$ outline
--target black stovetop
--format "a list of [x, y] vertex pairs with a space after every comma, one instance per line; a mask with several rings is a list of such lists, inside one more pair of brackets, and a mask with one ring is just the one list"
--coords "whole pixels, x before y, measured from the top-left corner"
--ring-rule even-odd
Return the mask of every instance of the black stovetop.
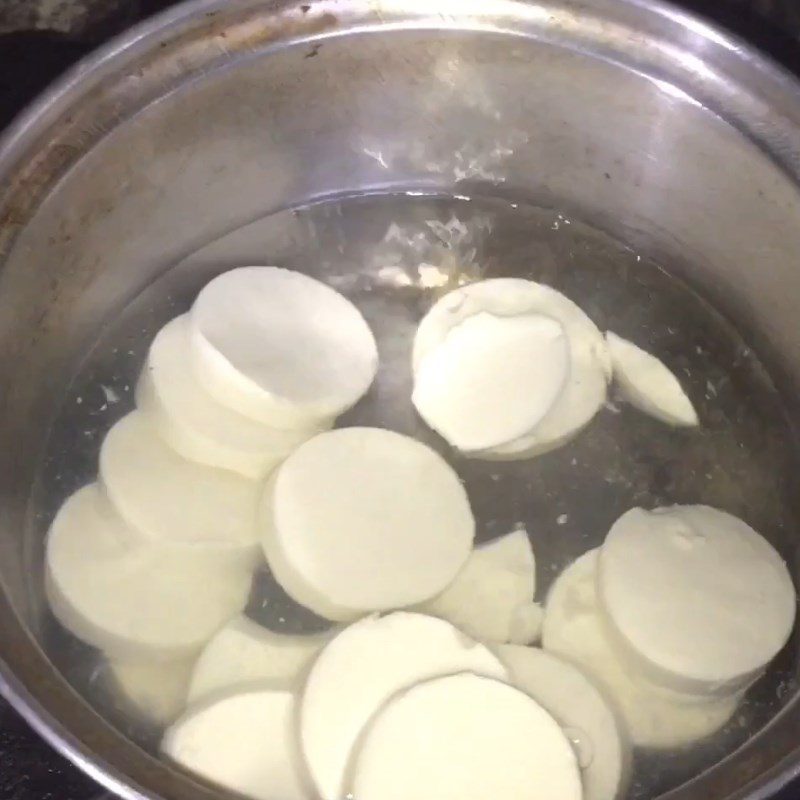
[[[40, 30], [22, 29], [4, 33], [4, 8], [36, 5], [38, 0], [0, 0], [0, 130], [50, 82], [72, 64], [110, 37], [132, 24], [174, 4], [176, 0], [95, 0], [83, 6], [95, 11], [95, 17], [82, 18], [77, 30]], [[95, 784], [48, 747], [7, 704], [0, 700], [0, 800], [100, 800], [104, 795]], [[672, 0], [678, 5], [702, 14], [768, 52], [775, 59], [800, 76], [800, 0]], [[799, 783], [774, 800], [798, 800], [800, 793]], [[60, 0], [64, 5], [78, 0]]]

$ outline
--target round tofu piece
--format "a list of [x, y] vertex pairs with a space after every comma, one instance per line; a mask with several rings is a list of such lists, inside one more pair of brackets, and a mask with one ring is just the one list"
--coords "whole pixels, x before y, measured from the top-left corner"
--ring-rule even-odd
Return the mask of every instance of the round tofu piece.
[[552, 407], [561, 393], [569, 372], [569, 348], [563, 327], [555, 319], [539, 314], [525, 314], [509, 317], [480, 312], [469, 317], [449, 331], [441, 343], [426, 356], [416, 372], [412, 401], [423, 419], [454, 447], [464, 451], [481, 450], [509, 442], [529, 432]]
[[206, 645], [195, 664], [188, 687], [188, 699], [191, 704], [222, 691], [240, 690], [255, 683], [267, 683], [277, 688], [293, 689], [298, 686], [305, 671], [317, 654], [332, 636], [332, 632], [304, 635], [292, 635], [273, 632], [242, 615], [238, 615], [222, 627]]
[[574, 303], [559, 292], [547, 286], [523, 279], [499, 278], [480, 282], [457, 289], [437, 301], [420, 323], [414, 340], [412, 360], [416, 376], [428, 355], [441, 345], [450, 331], [470, 317], [482, 312], [502, 317], [535, 314], [546, 316], [559, 323], [566, 335], [569, 354], [569, 372], [562, 390], [550, 409], [532, 429], [514, 440], [472, 454], [477, 457], [499, 460], [523, 459], [535, 456], [563, 445], [591, 421], [606, 399], [608, 384], [611, 378], [611, 365], [603, 335], [587, 315]]
[[151, 723], [162, 726], [170, 723], [184, 711], [187, 701], [187, 689], [194, 662], [193, 659], [160, 662], [150, 659], [119, 661], [111, 660], [107, 664], [113, 690], [119, 695], [124, 705], [129, 707], [137, 716]]
[[144, 413], [135, 411], [118, 421], [107, 434], [101, 447], [99, 461], [99, 480], [110, 501], [124, 521], [148, 541], [192, 552], [190, 558], [207, 558], [210, 564], [228, 563], [254, 566], [260, 554], [256, 516], [260, 487], [255, 481], [246, 479], [227, 470], [217, 469], [184, 459], [163, 441]]
[[161, 746], [162, 752], [181, 767], [230, 792], [255, 800], [307, 800], [313, 796], [296, 744], [295, 715], [295, 698], [291, 692], [266, 689], [253, 689], [216, 699], [191, 710], [166, 731]]
[[542, 639], [544, 649], [559, 655], [579, 667], [602, 688], [620, 713], [633, 744], [644, 748], [671, 749], [686, 745], [709, 736], [724, 726], [733, 715], [741, 699], [741, 694], [715, 699], [704, 698], [668, 691], [650, 683], [640, 674], [635, 672], [615, 647], [608, 630], [608, 625], [599, 608], [595, 583], [599, 550], [595, 549], [584, 554], [563, 572], [552, 586], [546, 602]]
[[603, 694], [583, 672], [564, 659], [540, 649], [515, 645], [500, 645], [495, 651], [509, 671], [512, 684], [528, 694], [556, 719], [573, 743], [583, 775], [584, 800], [615, 800], [625, 791], [631, 760], [630, 746], [622, 724]]
[[440, 594], [418, 607], [419, 611], [447, 620], [466, 633], [479, 640], [499, 643], [518, 641], [515, 637], [524, 636], [524, 644], [536, 635], [525, 622], [526, 610], [532, 604], [535, 590], [535, 561], [531, 543], [526, 531], [517, 530], [475, 548], [455, 580]]
[[328, 427], [329, 423], [307, 429], [285, 430], [272, 427], [248, 418], [217, 401], [206, 391], [193, 371], [190, 360], [188, 315], [182, 315], [166, 324], [154, 339], [136, 388], [137, 407], [151, 420], [159, 434], [170, 447], [186, 459], [217, 468], [229, 469], [251, 479], [258, 479], [267, 475], [304, 441]]
[[474, 521], [464, 487], [451, 467], [433, 450], [408, 437], [390, 431], [373, 428], [347, 428], [324, 433], [306, 442], [283, 463], [265, 491], [260, 515], [265, 553], [275, 578], [293, 599], [324, 617], [335, 620], [350, 620], [376, 610], [387, 610], [419, 603], [439, 593], [453, 580], [470, 555], [474, 533]]
[[243, 609], [247, 601], [251, 582], [250, 570], [223, 564], [211, 564], [207, 558], [195, 559], [183, 548], [166, 548], [144, 542], [119, 518], [94, 483], [78, 491], [65, 502], [54, 519], [47, 536], [45, 560], [47, 596], [54, 614], [65, 628], [84, 641], [103, 650], [112, 658], [123, 660], [155, 659], [164, 660], [186, 658], [194, 654], [226, 620]]
[[626, 651], [654, 682], [675, 690], [708, 695], [725, 695], [747, 687], [787, 642], [795, 621], [796, 595], [787, 566], [768, 541], [740, 519], [709, 506], [668, 506], [648, 512], [638, 507], [627, 512], [612, 526], [599, 557], [598, 586], [600, 600], [614, 631]]
[[[354, 623], [333, 639], [322, 651], [311, 668], [302, 697], [300, 712], [301, 746], [312, 778], [323, 800], [340, 800], [347, 792], [346, 777], [354, 750], [367, 723], [373, 715], [390, 697], [416, 683], [443, 675], [467, 671], [504, 679], [507, 672], [498, 659], [484, 646], [470, 639], [445, 621], [410, 612], [397, 612], [383, 617], [371, 616]], [[426, 725], [424, 719], [417, 724]]]
[[514, 612], [511, 623], [509, 643], [522, 645], [540, 642], [544, 616], [544, 610], [541, 604], [537, 602], [529, 602], [517, 607]]
[[245, 415], [274, 427], [301, 428], [335, 417], [355, 404], [371, 385], [377, 370], [378, 356], [375, 338], [360, 312], [351, 302], [325, 284], [298, 272], [277, 267], [238, 267], [215, 278], [202, 289], [190, 311], [191, 349], [195, 371], [203, 384], [218, 401]]
[[643, 412], [670, 425], [684, 427], [698, 426], [699, 422], [695, 409], [676, 377], [659, 359], [630, 342], [609, 331], [606, 336], [614, 376], [623, 398]]
[[378, 713], [368, 729], [355, 759], [350, 796], [363, 800], [484, 800], [491, 798], [510, 800], [582, 800], [580, 771], [569, 742], [555, 719], [527, 694], [494, 679], [462, 673], [423, 682], [391, 699]]

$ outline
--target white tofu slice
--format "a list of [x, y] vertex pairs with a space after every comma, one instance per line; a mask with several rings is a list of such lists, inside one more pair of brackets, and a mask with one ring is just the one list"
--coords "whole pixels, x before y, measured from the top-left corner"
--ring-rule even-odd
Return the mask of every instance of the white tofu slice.
[[563, 390], [569, 371], [569, 348], [563, 327], [556, 320], [541, 314], [524, 314], [511, 317], [480, 312], [471, 316], [450, 330], [440, 344], [425, 357], [416, 373], [412, 401], [423, 419], [452, 445], [463, 451], [482, 450], [507, 443], [529, 432], [551, 409]]
[[330, 422], [306, 429], [286, 430], [274, 428], [246, 417], [215, 400], [203, 387], [191, 367], [188, 333], [188, 315], [182, 315], [166, 324], [154, 339], [136, 388], [137, 406], [153, 423], [161, 437], [182, 457], [208, 466], [232, 470], [248, 478], [258, 479], [268, 474], [298, 446], [312, 436], [329, 427]]
[[542, 642], [544, 648], [572, 662], [597, 682], [615, 704], [622, 716], [633, 744], [644, 748], [671, 749], [686, 745], [706, 737], [723, 727], [733, 715], [741, 699], [741, 694], [715, 699], [708, 699], [667, 691], [647, 682], [643, 676], [632, 671], [630, 665], [614, 647], [609, 635], [607, 622], [599, 610], [595, 583], [599, 550], [595, 549], [583, 555], [562, 573], [552, 587], [546, 603]]
[[698, 416], [690, 400], [676, 377], [660, 360], [629, 341], [609, 331], [605, 334], [611, 358], [614, 378], [618, 384], [622, 397], [643, 412], [673, 426], [690, 427], [699, 425]]
[[511, 642], [521, 636], [535, 638], [536, 631], [529, 628], [525, 621], [526, 608], [532, 604], [535, 590], [535, 562], [533, 550], [526, 530], [517, 530], [475, 548], [461, 571], [454, 580], [442, 593], [418, 607], [419, 611], [445, 619], [476, 639], [489, 642]]
[[185, 548], [167, 548], [145, 543], [115, 513], [94, 483], [78, 491], [63, 504], [49, 530], [45, 556], [47, 596], [55, 617], [75, 636], [120, 660], [169, 660], [191, 657], [225, 621], [245, 607], [250, 589], [251, 572], [241, 567], [210, 563], [206, 557], [196, 558]]
[[544, 610], [541, 604], [537, 602], [530, 602], [517, 607], [514, 612], [511, 623], [509, 642], [513, 644], [524, 645], [538, 643], [541, 637], [544, 615]]
[[180, 766], [222, 788], [252, 800], [313, 800], [314, 796], [298, 751], [295, 724], [295, 697], [291, 692], [266, 689], [252, 689], [221, 697], [192, 709], [165, 732], [161, 747], [163, 753]]
[[99, 480], [110, 501], [125, 522], [150, 542], [192, 551], [192, 558], [206, 556], [212, 564], [229, 563], [253, 566], [260, 557], [256, 514], [260, 487], [258, 483], [230, 472], [189, 461], [178, 455], [163, 441], [145, 415], [135, 411], [120, 420], [111, 428], [101, 446], [99, 462]]
[[387, 430], [372, 428], [345, 428], [322, 434], [302, 445], [282, 464], [265, 492], [260, 515], [265, 553], [275, 578], [293, 599], [324, 617], [335, 620], [350, 620], [375, 610], [386, 610], [419, 603], [437, 594], [451, 582], [469, 557], [474, 535], [474, 521], [464, 487], [451, 467], [433, 450], [415, 440]]
[[460, 674], [429, 680], [408, 689], [389, 701], [378, 713], [368, 729], [355, 761], [350, 796], [364, 800], [480, 800], [492, 798], [507, 800], [582, 800], [580, 771], [569, 742], [555, 719], [527, 694], [499, 681], [471, 674]]
[[131, 660], [109, 660], [107, 665], [113, 688], [119, 695], [123, 703], [131, 709], [135, 714], [151, 723], [162, 726], [170, 723], [183, 713], [187, 703], [187, 691], [190, 677], [194, 664], [194, 658], [161, 662], [149, 659]]
[[770, 543], [742, 520], [711, 507], [696, 505], [659, 508], [650, 512], [637, 508], [628, 511], [611, 528], [599, 558], [598, 586], [600, 601], [624, 649], [653, 682], [678, 691], [721, 696], [747, 688], [785, 644], [794, 626], [797, 598], [787, 566]]
[[190, 312], [191, 348], [195, 372], [214, 398], [245, 415], [275, 427], [304, 428], [339, 415], [356, 403], [371, 385], [377, 370], [378, 356], [375, 338], [360, 312], [350, 301], [326, 285], [299, 272], [273, 267], [240, 267], [214, 278], [199, 294]]
[[398, 692], [418, 682], [442, 675], [467, 671], [504, 679], [507, 672], [498, 659], [484, 646], [470, 639], [445, 621], [410, 612], [397, 612], [383, 617], [371, 616], [354, 623], [333, 639], [321, 652], [311, 668], [302, 697], [300, 712], [301, 745], [312, 778], [323, 800], [340, 800], [346, 793], [346, 775], [353, 751], [366, 724], [381, 705]]
[[622, 795], [626, 789], [631, 763], [630, 745], [622, 723], [604, 695], [582, 671], [567, 661], [555, 655], [536, 648], [513, 645], [501, 645], [494, 650], [509, 670], [512, 684], [527, 693], [556, 719], [574, 745], [583, 776], [584, 800], [614, 800]]
[[514, 440], [473, 454], [480, 458], [506, 460], [530, 458], [563, 445], [591, 421], [606, 399], [608, 384], [611, 378], [611, 365], [604, 337], [587, 315], [573, 302], [555, 289], [527, 280], [512, 278], [500, 278], [483, 281], [460, 288], [446, 295], [435, 304], [420, 323], [413, 345], [413, 366], [416, 375], [426, 356], [440, 345], [452, 328], [479, 312], [511, 317], [523, 314], [541, 314], [556, 320], [566, 333], [569, 350], [569, 373], [562, 392], [550, 410], [532, 430]]
[[317, 654], [333, 635], [333, 631], [316, 634], [292, 635], [273, 632], [242, 615], [238, 615], [222, 627], [206, 645], [195, 664], [188, 687], [188, 701], [193, 704], [221, 691], [240, 690], [254, 683], [270, 684], [276, 688], [294, 689], [298, 687], [306, 670]]

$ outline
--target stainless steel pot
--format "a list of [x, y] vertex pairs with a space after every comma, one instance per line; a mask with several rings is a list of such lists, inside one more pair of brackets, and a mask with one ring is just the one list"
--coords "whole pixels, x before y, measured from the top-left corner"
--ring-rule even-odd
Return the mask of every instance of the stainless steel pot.
[[[467, 195], [477, 190], [566, 210], [653, 255], [679, 253], [686, 277], [726, 312], [762, 356], [793, 412], [800, 387], [800, 190], [800, 86], [740, 41], [655, 0], [198, 0], [137, 27], [83, 63], [51, 89], [7, 132], [0, 147], [0, 471], [0, 689], [46, 739], [106, 786], [126, 798], [203, 798], [215, 796], [132, 744], [73, 691], [42, 650], [41, 530], [28, 503], [47, 433], [65, 383], [101, 327], [157, 276], [201, 244], [273, 210], [337, 193], [409, 187]], [[719, 765], [668, 795], [675, 800], [767, 798], [800, 771], [800, 705], [792, 700], [772, 723]], [[787, 531], [782, 544], [799, 576], [797, 531]]]

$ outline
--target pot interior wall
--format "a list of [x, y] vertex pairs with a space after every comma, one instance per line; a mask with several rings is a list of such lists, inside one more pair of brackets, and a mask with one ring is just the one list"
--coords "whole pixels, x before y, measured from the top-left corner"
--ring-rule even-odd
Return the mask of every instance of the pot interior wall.
[[[98, 86], [53, 106], [34, 146], [43, 155], [34, 161], [19, 147], [3, 200], [6, 252], [0, 283], [0, 357], [5, 385], [0, 402], [0, 469], [3, 503], [0, 509], [0, 569], [5, 593], [3, 658], [12, 669], [49, 677], [26, 688], [66, 726], [77, 730], [86, 749], [99, 753], [110, 771], [130, 772], [134, 781], [170, 797], [189, 796], [190, 784], [131, 751], [75, 697], [52, 699], [64, 690], [23, 630], [50, 649], [54, 640], [41, 589], [42, 540], [58, 497], [35, 492], [50, 431], [69, 395], [67, 387], [97, 340], [150, 285], [183, 300], [233, 255], [255, 257], [264, 239], [193, 252], [254, 220], [331, 197], [412, 190], [550, 209], [620, 240], [649, 262], [666, 267], [724, 314], [764, 364], [783, 401], [764, 410], [764, 423], [791, 432], [800, 377], [800, 333], [795, 318], [800, 289], [800, 195], [792, 170], [800, 143], [791, 107], [770, 111], [765, 104], [794, 96], [779, 82], [767, 93], [756, 70], [749, 84], [734, 53], [708, 38], [703, 60], [690, 53], [700, 42], [679, 37], [665, 20], [635, 40], [605, 38], [590, 48], [593, 16], [579, 19], [561, 5], [547, 18], [531, 3], [497, 3], [495, 24], [475, 15], [369, 31], [372, 10], [351, 5], [346, 16], [323, 6], [286, 9], [288, 23], [276, 30], [257, 3], [234, 3], [210, 22], [176, 25], [135, 43]], [[782, 662], [781, 705], [791, 706], [764, 733], [674, 797], [731, 796], [789, 754], [800, 717], [793, 698], [799, 651], [794, 640]], [[794, 442], [785, 434], [779, 496], [788, 520], [795, 519]], [[765, 529], [798, 574], [800, 539], [790, 524]], [[73, 443], [91, 467], [98, 440], [87, 443], [75, 426]], [[274, 232], [269, 245], [291, 238], [292, 215]], [[64, 492], [84, 468], [65, 463]], [[126, 333], [143, 345], [154, 330]], [[154, 325], [169, 309], [153, 302]], [[61, 641], [58, 664], [73, 645]], [[389, 23], [403, 15], [387, 6]], [[271, 262], [275, 253], [267, 249], [258, 261]], [[689, 52], [678, 58], [674, 39]], [[637, 281], [635, 262], [627, 279]]]

